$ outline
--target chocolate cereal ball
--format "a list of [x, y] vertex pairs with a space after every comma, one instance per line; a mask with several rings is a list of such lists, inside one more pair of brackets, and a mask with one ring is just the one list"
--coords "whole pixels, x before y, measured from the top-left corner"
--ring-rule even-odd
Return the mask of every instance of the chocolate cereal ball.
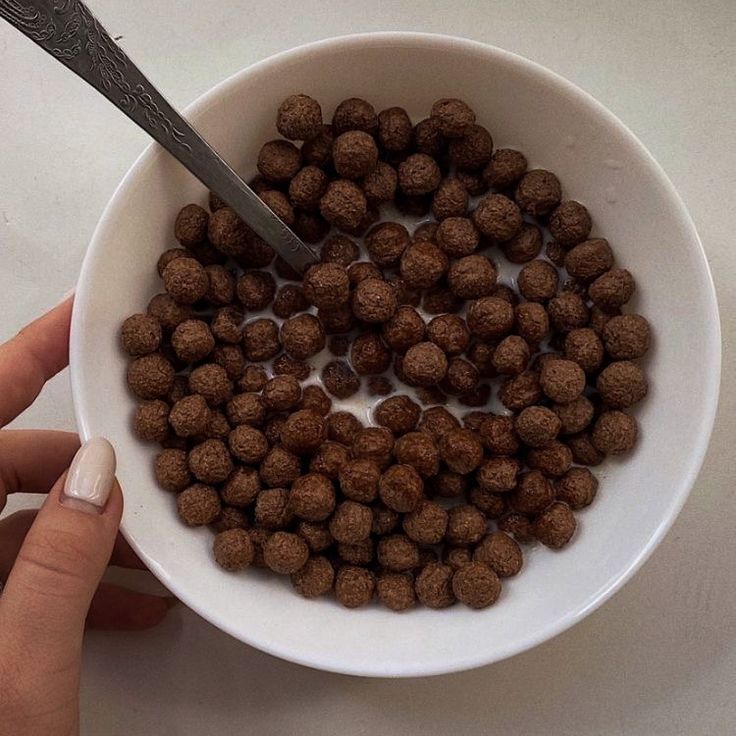
[[532, 470], [519, 475], [516, 487], [509, 497], [511, 507], [519, 513], [528, 514], [541, 513], [554, 499], [554, 488], [540, 470]]
[[491, 415], [484, 418], [480, 425], [478, 432], [483, 444], [493, 455], [504, 456], [512, 456], [519, 450], [519, 440], [515, 430], [513, 418], [503, 415]]
[[546, 546], [555, 549], [560, 549], [568, 543], [574, 534], [576, 527], [576, 521], [573, 513], [565, 503], [555, 502], [537, 517], [532, 526], [534, 536]]
[[399, 436], [414, 430], [420, 418], [421, 410], [418, 404], [405, 395], [398, 395], [386, 399], [380, 402], [374, 410], [373, 415], [374, 419], [378, 425], [386, 427], [395, 435]]
[[483, 458], [483, 450], [481, 442], [476, 433], [468, 429], [456, 428], [443, 435], [439, 442], [440, 456], [451, 471], [462, 474], [470, 473], [477, 468]]
[[498, 519], [505, 513], [507, 505], [504, 494], [492, 492], [475, 485], [470, 491], [468, 495], [468, 501], [475, 506], [489, 519]]
[[598, 486], [598, 481], [588, 468], [573, 467], [561, 478], [555, 484], [557, 499], [567, 504], [571, 509], [576, 510], [586, 507], [594, 500]]
[[398, 165], [398, 186], [404, 194], [412, 196], [429, 194], [438, 188], [442, 178], [442, 173], [436, 161], [431, 157], [422, 153], [416, 153], [411, 155]]
[[455, 572], [452, 578], [452, 590], [457, 599], [469, 607], [476, 609], [481, 609], [489, 606], [496, 602], [501, 592], [501, 583], [495, 571], [484, 562], [472, 561]]
[[236, 307], [228, 306], [216, 311], [213, 316], [210, 325], [210, 329], [216, 340], [223, 343], [236, 344], [240, 342], [242, 338], [242, 331], [240, 326], [243, 320], [243, 312]]
[[196, 319], [182, 321], [175, 329], [171, 337], [171, 343], [178, 358], [186, 363], [199, 362], [212, 352], [215, 346], [215, 339], [206, 322]]
[[642, 400], [648, 392], [648, 384], [646, 376], [639, 366], [629, 361], [618, 361], [608, 365], [598, 376], [596, 386], [605, 404], [614, 409], [621, 409], [630, 407]]
[[427, 432], [416, 431], [407, 433], [397, 439], [394, 450], [395, 457], [400, 464], [411, 465], [425, 479], [435, 475], [439, 472], [440, 458], [439, 450], [432, 436]]
[[344, 445], [351, 445], [362, 428], [361, 422], [352, 413], [343, 411], [331, 413], [327, 418], [327, 427], [329, 439]]
[[479, 231], [485, 236], [494, 240], [502, 242], [510, 240], [520, 232], [523, 224], [522, 214], [515, 202], [500, 194], [489, 194], [479, 201], [472, 215], [473, 222]]
[[319, 134], [322, 123], [322, 114], [320, 105], [316, 100], [304, 94], [292, 94], [285, 99], [278, 108], [276, 125], [279, 133], [286, 138], [292, 140], [310, 140]]
[[[297, 235], [304, 241], [308, 243], [317, 243], [323, 239], [330, 229], [330, 225], [319, 213], [305, 210], [297, 210], [295, 213], [295, 219], [292, 228]], [[299, 280], [300, 274], [279, 257], [276, 261], [275, 265], [277, 274], [284, 278], [291, 280]]]
[[379, 495], [383, 503], [389, 508], [400, 513], [407, 513], [413, 511], [418, 505], [422, 498], [424, 485], [422, 479], [414, 468], [408, 465], [397, 464], [390, 467], [382, 475], [379, 481]]
[[174, 368], [168, 360], [158, 353], [141, 356], [133, 360], [128, 367], [127, 374], [127, 382], [130, 389], [139, 398], [148, 400], [166, 397], [173, 387], [174, 381]]
[[438, 247], [431, 242], [420, 241], [408, 247], [403, 253], [400, 262], [400, 270], [401, 276], [408, 287], [412, 289], [426, 289], [439, 282], [449, 268], [449, 261], [447, 255]]
[[329, 548], [334, 542], [334, 540], [329, 532], [327, 522], [321, 522], [315, 523], [311, 522], [301, 521], [297, 524], [297, 532], [306, 542], [309, 548], [313, 552], [321, 552]]
[[247, 323], [243, 329], [243, 349], [246, 359], [255, 362], [260, 362], [271, 359], [277, 355], [281, 346], [279, 338], [279, 328], [273, 320], [265, 318], [259, 318]]
[[395, 169], [391, 165], [379, 160], [374, 169], [365, 176], [362, 181], [362, 188], [368, 202], [373, 205], [377, 205], [385, 202], [389, 202], [393, 200], [395, 195], [398, 183], [398, 175]]
[[403, 371], [412, 384], [418, 386], [431, 386], [440, 382], [447, 371], [448, 363], [446, 355], [438, 346], [431, 342], [422, 342], [410, 347], [403, 359]]
[[458, 505], [448, 510], [448, 523], [445, 538], [448, 543], [458, 546], [465, 546], [477, 543], [485, 533], [487, 523], [485, 517], [474, 505]]
[[357, 98], [348, 98], [340, 103], [335, 110], [332, 121], [332, 127], [337, 135], [349, 130], [360, 130], [369, 133], [375, 132], [378, 127], [378, 118], [372, 105], [363, 99]]
[[266, 190], [259, 195], [261, 199], [283, 222], [289, 226], [293, 226], [295, 218], [294, 210], [291, 203], [283, 192], [275, 190]]
[[260, 173], [268, 180], [274, 182], [285, 182], [291, 179], [301, 168], [301, 155], [299, 150], [294, 144], [284, 140], [272, 140], [263, 145], [258, 155], [257, 166]]
[[569, 248], [583, 242], [589, 235], [592, 225], [590, 214], [585, 206], [574, 200], [566, 200], [555, 208], [550, 217], [549, 226], [552, 237], [565, 248]]
[[375, 575], [367, 569], [355, 566], [346, 565], [339, 568], [335, 580], [335, 596], [339, 603], [348, 608], [356, 608], [366, 604], [372, 599], [375, 590], [376, 582]]
[[631, 360], [642, 357], [648, 350], [650, 342], [650, 329], [648, 321], [639, 314], [626, 314], [612, 317], [603, 328], [602, 336], [606, 351], [613, 360]]
[[258, 427], [262, 425], [265, 420], [267, 409], [262, 397], [253, 392], [239, 393], [234, 396], [227, 402], [226, 409], [227, 418], [234, 425], [246, 424], [252, 426]]
[[270, 273], [262, 271], [250, 271], [245, 273], [238, 279], [236, 287], [237, 296], [239, 300], [247, 310], [254, 311], [259, 311], [265, 309], [273, 300], [276, 290], [275, 282], [273, 277]]
[[192, 437], [205, 434], [212, 418], [212, 412], [203, 396], [199, 394], [192, 394], [182, 398], [173, 405], [168, 416], [168, 420], [178, 437]]
[[231, 430], [228, 436], [228, 446], [233, 456], [244, 463], [251, 464], [259, 463], [266, 455], [269, 449], [269, 444], [264, 434], [260, 430], [245, 424], [241, 424]]
[[307, 165], [317, 167], [325, 167], [331, 163], [331, 155], [332, 145], [334, 138], [331, 125], [322, 124], [319, 129], [316, 135], [302, 144], [301, 151], [303, 162]]
[[191, 308], [187, 305], [178, 304], [169, 294], [156, 294], [150, 301], [147, 308], [147, 314], [156, 319], [160, 324], [164, 332], [169, 333], [181, 322], [191, 317], [192, 313]]
[[368, 506], [348, 499], [339, 504], [329, 522], [329, 530], [334, 539], [341, 543], [356, 544], [368, 538], [370, 534], [373, 518], [371, 510]]
[[552, 409], [559, 418], [561, 422], [561, 434], [575, 434], [580, 432], [588, 426], [592, 420], [594, 415], [594, 406], [590, 400], [584, 396], [579, 396], [571, 402], [564, 404], [554, 404]]
[[309, 558], [309, 550], [304, 540], [296, 534], [282, 531], [277, 531], [268, 538], [263, 547], [263, 554], [266, 565], [273, 571], [280, 574], [294, 574], [304, 566]]
[[319, 206], [322, 217], [337, 228], [344, 230], [349, 230], [358, 226], [367, 213], [367, 201], [363, 192], [354, 182], [346, 179], [339, 179], [330, 183], [320, 201]]
[[289, 499], [291, 509], [297, 517], [311, 522], [324, 521], [330, 516], [335, 508], [336, 502], [335, 492], [331, 482], [327, 477], [318, 473], [310, 473], [300, 477], [293, 483]]
[[177, 510], [180, 518], [189, 526], [200, 526], [212, 523], [217, 519], [221, 511], [220, 499], [215, 489], [211, 486], [199, 482], [191, 485], [178, 494], [176, 500]]
[[[450, 217], [464, 217], [467, 211], [469, 198], [467, 190], [460, 180], [456, 177], [448, 177], [443, 179], [433, 196], [431, 208], [432, 213], [436, 220], [440, 222]], [[415, 232], [415, 239], [418, 237]]]
[[534, 469], [539, 470], [549, 477], [559, 477], [565, 474], [572, 464], [572, 453], [568, 446], [558, 441], [554, 441], [544, 448], [538, 448], [532, 449], [528, 452], [526, 460], [528, 467]]
[[439, 406], [435, 406], [429, 408], [424, 411], [418, 427], [419, 431], [428, 433], [435, 441], [439, 441], [444, 435], [460, 426], [458, 421], [446, 408]]
[[588, 324], [589, 315], [587, 306], [583, 300], [578, 294], [571, 292], [563, 292], [550, 300], [547, 307], [550, 321], [556, 330], [563, 333], [584, 327]]
[[326, 426], [324, 420], [318, 413], [311, 409], [302, 409], [295, 412], [288, 417], [282, 428], [281, 439], [284, 448], [296, 454], [307, 454], [312, 453], [327, 439]]
[[541, 388], [547, 397], [558, 403], [567, 403], [577, 398], [584, 390], [586, 381], [583, 369], [575, 361], [556, 359], [546, 361], [541, 370], [539, 380]]
[[304, 386], [302, 394], [302, 399], [298, 408], [305, 409], [310, 409], [316, 412], [325, 418], [330, 411], [332, 405], [332, 401], [320, 387], [316, 385]]
[[561, 200], [561, 186], [557, 177], [551, 172], [541, 169], [535, 169], [527, 172], [521, 179], [515, 191], [515, 199], [520, 208], [526, 213], [536, 217], [547, 215], [557, 207]]
[[374, 560], [375, 546], [372, 538], [367, 538], [355, 544], [337, 543], [337, 553], [340, 559], [348, 564], [357, 565], [368, 565]]
[[465, 217], [447, 217], [439, 224], [436, 234], [436, 240], [439, 247], [450, 257], [458, 258], [472, 254], [478, 246], [479, 240], [479, 233], [472, 221]]
[[299, 404], [302, 394], [301, 386], [295, 377], [288, 375], [280, 375], [269, 380], [264, 386], [262, 392], [262, 399], [267, 409], [274, 411], [285, 411], [294, 408]]
[[225, 206], [218, 209], [210, 216], [208, 226], [208, 239], [220, 253], [231, 258], [243, 255], [246, 251], [248, 243], [249, 233], [246, 225], [231, 207]]
[[436, 101], [431, 107], [431, 116], [437, 120], [440, 133], [445, 137], [450, 139], [462, 137], [475, 122], [475, 113], [464, 101], [454, 98], [443, 98]]
[[193, 258], [182, 257], [171, 261], [165, 268], [163, 274], [164, 286], [167, 292], [178, 304], [191, 305], [203, 298], [209, 289], [209, 279], [204, 267]]
[[486, 535], [474, 550], [472, 560], [485, 563], [501, 578], [512, 577], [519, 573], [523, 565], [523, 558], [521, 550], [517, 542], [504, 532], [499, 531]]
[[472, 554], [470, 549], [466, 547], [451, 547], [447, 546], [443, 548], [443, 562], [451, 567], [455, 571], [472, 561]]
[[482, 126], [474, 124], [467, 127], [461, 137], [451, 140], [449, 146], [449, 154], [450, 160], [459, 171], [476, 171], [486, 166], [490, 160], [493, 148], [493, 142], [490, 133]]
[[591, 436], [592, 443], [597, 450], [605, 455], [616, 455], [625, 453], [631, 450], [636, 443], [638, 436], [638, 427], [635, 419], [621, 411], [611, 410], [602, 413], [595, 423]]
[[444, 151], [445, 147], [445, 142], [440, 131], [440, 126], [439, 119], [435, 117], [430, 117], [420, 121], [414, 128], [414, 144], [417, 151], [436, 157]]
[[470, 332], [464, 320], [456, 315], [444, 314], [432, 319], [427, 327], [427, 336], [432, 343], [439, 347], [441, 351], [450, 356], [459, 355], [467, 349], [470, 341]]
[[404, 574], [396, 573], [383, 573], [378, 577], [376, 588], [379, 600], [387, 607], [392, 610], [398, 612], [406, 610], [413, 606], [416, 598], [412, 578]]
[[345, 361], [339, 360], [334, 360], [326, 364], [322, 371], [322, 380], [326, 390], [333, 396], [340, 399], [346, 399], [358, 392], [360, 388], [360, 379]]
[[516, 335], [509, 335], [499, 343], [494, 352], [492, 362], [495, 369], [499, 374], [506, 375], [518, 375], [526, 369], [530, 359], [530, 349], [528, 344], [523, 338]]
[[419, 563], [419, 551], [416, 543], [403, 534], [396, 534], [379, 539], [377, 547], [377, 556], [379, 564], [385, 569], [394, 572], [405, 572], [414, 569]]
[[414, 230], [413, 237], [414, 241], [424, 240], [433, 242], [436, 238], [436, 233], [439, 223], [430, 221], [421, 224]]
[[572, 330], [566, 335], [564, 343], [564, 352], [565, 358], [576, 363], [587, 373], [595, 373], [600, 367], [604, 358], [604, 347], [602, 341], [592, 329], [586, 327]]
[[505, 407], [513, 411], [520, 411], [528, 406], [538, 403], [542, 398], [542, 391], [539, 379], [539, 375], [536, 371], [530, 370], [526, 370], [519, 375], [509, 378], [501, 387], [499, 394], [499, 398]]
[[502, 517], [498, 522], [498, 530], [513, 536], [515, 540], [521, 544], [529, 544], [533, 542], [534, 538], [532, 530], [532, 523], [528, 517], [518, 512], [510, 512]]
[[209, 287], [204, 299], [214, 306], [224, 306], [228, 305], [233, 301], [235, 293], [235, 279], [232, 273], [224, 267], [218, 264], [213, 264], [205, 267], [209, 281]]
[[520, 293], [530, 302], [543, 302], [553, 298], [557, 292], [559, 280], [557, 269], [548, 262], [540, 260], [533, 260], [524, 266], [519, 274], [517, 282]]
[[511, 331], [514, 323], [514, 307], [503, 299], [492, 296], [486, 296], [478, 299], [470, 303], [467, 314], [467, 323], [471, 333], [484, 340], [495, 340], [503, 337]]
[[409, 306], [400, 306], [391, 318], [383, 325], [382, 334], [385, 341], [392, 350], [399, 353], [404, 353], [412, 346], [422, 341], [425, 334], [425, 325], [424, 321], [417, 311]]
[[488, 186], [501, 190], [507, 189], [516, 183], [525, 174], [527, 167], [527, 160], [521, 152], [513, 149], [497, 149], [493, 154], [490, 161], [483, 171], [483, 177]]
[[321, 169], [316, 166], [306, 165], [290, 180], [288, 190], [289, 200], [293, 206], [311, 210], [316, 208], [327, 187], [329, 180], [328, 175]]
[[256, 499], [261, 490], [260, 479], [258, 473], [254, 468], [244, 467], [236, 467], [227, 478], [220, 491], [223, 501], [234, 507], [246, 507], [251, 505]]
[[333, 309], [347, 302], [349, 298], [349, 280], [345, 267], [336, 263], [319, 263], [309, 268], [304, 277], [304, 294], [309, 303], [321, 309]]
[[462, 395], [461, 400], [464, 404], [468, 396], [478, 388], [479, 372], [477, 368], [470, 362], [462, 358], [454, 357], [448, 361], [448, 368], [445, 376], [440, 386], [448, 393]]
[[216, 562], [224, 569], [230, 571], [237, 571], [242, 570], [250, 566], [254, 557], [254, 548], [249, 534], [245, 529], [235, 528], [222, 531], [215, 536], [213, 543], [213, 552]]
[[160, 322], [155, 317], [144, 314], [136, 314], [127, 318], [124, 322], [121, 329], [121, 341], [123, 349], [128, 355], [135, 357], [152, 353], [159, 349], [162, 338], [162, 328]]
[[213, 439], [208, 439], [193, 447], [188, 456], [189, 469], [196, 479], [203, 483], [210, 484], [220, 483], [228, 477], [233, 469], [233, 463], [227, 447], [221, 440]]
[[350, 356], [353, 369], [360, 375], [373, 375], [383, 373], [389, 367], [391, 360], [391, 352], [376, 333], [364, 332], [356, 337], [352, 344]]
[[518, 436], [527, 446], [540, 448], [548, 445], [556, 439], [562, 428], [562, 422], [555, 412], [543, 406], [533, 406], [525, 409], [516, 417], [515, 428]]
[[349, 462], [350, 457], [348, 448], [336, 442], [327, 441], [319, 448], [310, 461], [309, 468], [310, 472], [315, 473], [319, 473], [333, 480], [337, 480], [340, 469]]
[[357, 179], [367, 175], [375, 168], [378, 160], [378, 150], [372, 136], [365, 132], [358, 130], [352, 130], [341, 134], [334, 141], [332, 151], [333, 161], [337, 174], [341, 177], [347, 179]]
[[334, 263], [342, 266], [346, 268], [358, 258], [360, 254], [359, 248], [353, 240], [343, 235], [338, 234], [329, 238], [322, 247], [320, 253], [320, 258], [323, 263]]
[[180, 449], [163, 449], [156, 457], [154, 463], [154, 474], [159, 485], [164, 490], [178, 493], [191, 484], [192, 479], [188, 466], [186, 452]]
[[629, 301], [635, 290], [635, 285], [632, 275], [625, 269], [611, 269], [593, 281], [589, 288], [589, 295], [594, 304], [606, 313], [613, 313]]
[[456, 600], [452, 585], [454, 571], [452, 567], [446, 564], [437, 562], [431, 562], [422, 568], [415, 580], [415, 591], [420, 602], [429, 608], [438, 609], [445, 608], [453, 604]]
[[305, 360], [319, 352], [326, 346], [326, 336], [320, 321], [312, 314], [300, 314], [288, 319], [282, 324], [279, 335], [281, 343], [290, 356], [298, 360]]
[[165, 441], [169, 433], [169, 426], [168, 422], [169, 410], [169, 405], [164, 401], [157, 399], [155, 400], [145, 401], [137, 406], [134, 418], [134, 430], [137, 436], [144, 441], [159, 442]]
[[504, 493], [513, 490], [517, 483], [517, 478], [520, 468], [519, 461], [512, 457], [502, 456], [489, 458], [480, 465], [476, 474], [476, 480], [480, 489], [489, 493]]
[[303, 567], [291, 575], [291, 581], [295, 589], [304, 597], [310, 599], [324, 595], [332, 589], [335, 575], [334, 569], [327, 558], [320, 556], [314, 556], [309, 558]]
[[246, 530], [249, 528], [249, 521], [245, 513], [240, 509], [234, 507], [224, 506], [220, 515], [216, 521], [212, 524], [212, 528], [215, 533], [219, 533], [233, 529]]
[[429, 490], [431, 494], [444, 498], [457, 498], [461, 497], [466, 493], [468, 485], [468, 480], [466, 476], [450, 471], [441, 471], [437, 475], [429, 479]]
[[539, 227], [530, 223], [523, 223], [520, 231], [512, 238], [502, 244], [502, 249], [505, 256], [509, 262], [519, 264], [526, 263], [536, 258], [542, 250], [542, 233]]
[[289, 492], [283, 488], [270, 488], [260, 492], [256, 499], [254, 513], [254, 521], [260, 527], [270, 530], [278, 530], [283, 529], [291, 523], [293, 517], [289, 503]]
[[362, 321], [371, 324], [376, 324], [388, 321], [394, 314], [398, 307], [395, 293], [391, 285], [381, 279], [367, 279], [359, 283], [354, 291], [352, 305], [355, 316]]
[[301, 474], [301, 462], [298, 456], [284, 447], [276, 446], [271, 449], [259, 466], [259, 473], [264, 485], [270, 488], [277, 488], [291, 485]]
[[356, 458], [345, 462], [339, 470], [338, 479], [341, 491], [348, 499], [363, 503], [370, 503], [378, 497], [378, 486], [382, 470], [376, 462], [368, 458]]
[[408, 538], [419, 544], [438, 544], [443, 540], [448, 524], [448, 512], [440, 505], [432, 501], [422, 500], [417, 507], [403, 518], [402, 526]]
[[613, 253], [606, 239], [596, 238], [582, 242], [571, 249], [565, 257], [564, 262], [565, 267], [571, 277], [582, 283], [590, 283], [611, 269], [614, 261]]
[[179, 211], [176, 218], [174, 226], [174, 235], [181, 245], [187, 247], [200, 243], [206, 239], [209, 215], [202, 207], [196, 204], [188, 204]]
[[452, 292], [461, 299], [475, 299], [490, 295], [496, 283], [497, 271], [493, 263], [486, 257], [479, 255], [469, 255], [460, 258], [451, 264], [448, 274], [448, 284]]
[[318, 310], [317, 317], [321, 324], [326, 334], [332, 335], [337, 334], [343, 334], [352, 330], [355, 326], [356, 320], [349, 303], [346, 303], [331, 309], [322, 309]]
[[366, 236], [365, 241], [366, 248], [372, 261], [378, 266], [383, 268], [396, 265], [410, 242], [409, 232], [402, 224], [391, 222], [383, 222], [372, 228]]
[[229, 400], [232, 394], [232, 383], [223, 367], [213, 363], [208, 363], [194, 368], [189, 376], [189, 388], [192, 393], [202, 395], [210, 406], [218, 406]]

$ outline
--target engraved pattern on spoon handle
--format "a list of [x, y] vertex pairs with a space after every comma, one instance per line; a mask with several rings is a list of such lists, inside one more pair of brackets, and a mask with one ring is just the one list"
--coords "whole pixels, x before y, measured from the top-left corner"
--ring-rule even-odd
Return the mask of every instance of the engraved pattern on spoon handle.
[[81, 0], [0, 0], [0, 16], [6, 20], [96, 89], [163, 146], [210, 189], [214, 191], [233, 207], [238, 214], [291, 265], [302, 271], [317, 260], [315, 253], [294, 234], [258, 197], [196, 131], [166, 100], [112, 39]]

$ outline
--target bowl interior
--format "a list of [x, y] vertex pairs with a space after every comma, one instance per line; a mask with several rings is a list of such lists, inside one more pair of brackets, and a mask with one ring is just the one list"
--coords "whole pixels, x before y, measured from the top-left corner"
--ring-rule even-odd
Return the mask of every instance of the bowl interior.
[[106, 210], [88, 252], [78, 286], [72, 337], [72, 378], [78, 422], [83, 436], [105, 435], [118, 452], [119, 476], [126, 495], [124, 531], [136, 550], [167, 587], [201, 615], [239, 639], [284, 658], [320, 668], [364, 675], [421, 675], [464, 669], [507, 657], [557, 634], [589, 613], [628, 578], [660, 540], [682, 504], [702, 461], [716, 405], [720, 354], [717, 311], [708, 269], [692, 223], [666, 177], [637, 140], [609, 113], [580, 90], [534, 64], [497, 49], [462, 40], [414, 34], [376, 34], [321, 42], [275, 57], [243, 71], [214, 89], [191, 107], [188, 116], [222, 154], [243, 174], [252, 174], [259, 144], [275, 135], [274, 112], [281, 98], [300, 90], [320, 99], [327, 119], [338, 102], [349, 95], [367, 98], [379, 109], [399, 103], [417, 120], [426, 115], [435, 98], [454, 95], [469, 101], [499, 147], [519, 147], [533, 165], [551, 169], [560, 176], [566, 197], [581, 199], [593, 214], [594, 234], [609, 238], [619, 263], [633, 271], [639, 287], [634, 307], [652, 321], [656, 343], [647, 361], [652, 393], [636, 413], [642, 430], [638, 449], [623, 461], [608, 461], [600, 469], [601, 487], [595, 504], [580, 514], [577, 539], [562, 553], [533, 549], [520, 576], [505, 583], [501, 601], [490, 609], [477, 613], [460, 606], [438, 612], [421, 608], [399, 616], [376, 606], [349, 612], [331, 601], [306, 602], [293, 593], [288, 582], [254, 572], [235, 575], [222, 572], [211, 560], [211, 531], [184, 529], [176, 515], [173, 497], [157, 489], [151, 469], [155, 449], [140, 443], [129, 428], [133, 403], [124, 383], [126, 362], [118, 346], [119, 323], [128, 315], [142, 310], [160, 286], [154, 270], [159, 253], [173, 245], [172, 222], [179, 207], [190, 201], [206, 203], [206, 190], [156, 145], [149, 148], [134, 165]]

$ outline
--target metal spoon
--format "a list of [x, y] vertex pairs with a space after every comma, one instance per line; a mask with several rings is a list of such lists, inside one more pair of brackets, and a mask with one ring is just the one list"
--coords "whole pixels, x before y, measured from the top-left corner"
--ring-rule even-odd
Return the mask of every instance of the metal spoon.
[[264, 204], [256, 194], [177, 111], [173, 108], [112, 39], [86, 6], [78, 0], [0, 0], [0, 16], [95, 88], [167, 150], [204, 184], [232, 207], [239, 216], [287, 262], [301, 273], [318, 259], [313, 250], [307, 245]]

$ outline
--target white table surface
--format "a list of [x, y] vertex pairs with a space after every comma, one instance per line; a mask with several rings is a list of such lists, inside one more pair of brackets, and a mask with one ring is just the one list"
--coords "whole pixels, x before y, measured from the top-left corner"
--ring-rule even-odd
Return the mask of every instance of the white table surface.
[[[509, 734], [524, 736], [711, 736], [736, 732], [736, 560], [733, 446], [736, 412], [732, 343], [736, 327], [736, 245], [732, 237], [736, 229], [736, 4], [731, 0], [619, 0], [615, 2], [555, 2], [467, 0], [453, 3], [396, 0], [274, 3], [249, 0], [155, 0], [89, 0], [105, 25], [174, 103], [183, 106], [233, 72], [274, 52], [331, 35], [374, 30], [420, 30], [460, 35], [504, 47], [550, 67], [596, 96], [634, 130], [664, 167], [690, 209], [704, 243], [719, 293], [725, 350], [721, 406], [710, 451], [694, 491], [670, 534], [636, 578], [598, 612], [551, 642], [500, 664], [453, 676], [401, 681], [360, 679], [321, 673], [280, 661], [240, 644], [180, 606], [159, 629], [140, 635], [93, 634], [87, 638], [82, 692], [83, 734], [124, 736], [228, 734]], [[0, 249], [0, 337], [4, 338], [71, 289], [94, 224], [119, 180], [148, 140], [104, 100], [16, 32], [0, 23]], [[66, 374], [51, 382], [36, 405], [17, 423], [22, 426], [74, 427]], [[27, 498], [15, 498], [8, 509], [29, 503]]]

